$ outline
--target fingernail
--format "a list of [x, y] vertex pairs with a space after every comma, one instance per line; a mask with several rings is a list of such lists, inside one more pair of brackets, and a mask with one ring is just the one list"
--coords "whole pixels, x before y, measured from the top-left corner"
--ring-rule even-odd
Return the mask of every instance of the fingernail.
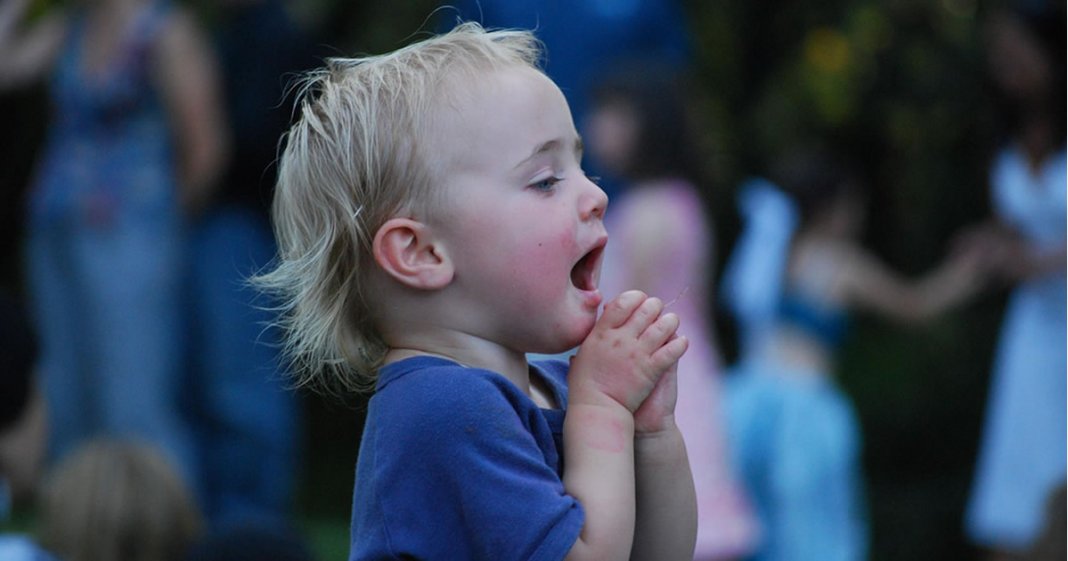
[[632, 290], [620, 294], [618, 302], [623, 307], [629, 307], [637, 304], [641, 300], [642, 294], [640, 291]]

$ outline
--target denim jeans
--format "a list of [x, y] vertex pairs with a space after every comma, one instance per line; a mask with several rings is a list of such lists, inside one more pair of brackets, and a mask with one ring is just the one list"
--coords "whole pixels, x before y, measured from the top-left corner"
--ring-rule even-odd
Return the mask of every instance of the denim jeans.
[[38, 221], [31, 227], [26, 246], [27, 271], [33, 308], [42, 348], [42, 377], [50, 414], [52, 458], [56, 458], [70, 451], [85, 439], [100, 435], [135, 438], [159, 446], [191, 484], [195, 463], [189, 427], [180, 410], [178, 394], [182, 372], [181, 285], [181, 235], [177, 217], [167, 215], [150, 218], [121, 213], [104, 227], [75, 220]]
[[269, 300], [246, 283], [249, 276], [268, 264], [275, 252], [273, 237], [265, 215], [236, 205], [215, 209], [193, 229], [190, 278], [191, 345], [194, 381], [190, 388], [201, 467], [204, 509], [212, 522], [222, 524], [250, 518], [260, 520], [287, 516], [292, 498], [298, 441], [298, 412], [295, 392], [288, 391], [280, 361], [278, 331], [270, 325], [274, 317]]

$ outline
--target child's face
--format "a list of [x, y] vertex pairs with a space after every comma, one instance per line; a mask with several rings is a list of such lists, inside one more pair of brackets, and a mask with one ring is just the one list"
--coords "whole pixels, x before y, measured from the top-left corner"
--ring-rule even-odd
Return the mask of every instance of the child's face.
[[481, 80], [437, 120], [439, 135], [431, 137], [431, 146], [444, 156], [440, 161], [445, 202], [428, 221], [445, 242], [447, 251], [455, 266], [455, 278], [450, 288], [461, 304], [463, 330], [516, 351], [555, 353], [579, 345], [592, 328], [602, 296], [597, 288], [602, 250], [608, 238], [601, 220], [608, 200], [604, 192], [587, 178], [580, 166], [581, 144], [562, 93], [547, 77], [527, 67], [496, 71]]

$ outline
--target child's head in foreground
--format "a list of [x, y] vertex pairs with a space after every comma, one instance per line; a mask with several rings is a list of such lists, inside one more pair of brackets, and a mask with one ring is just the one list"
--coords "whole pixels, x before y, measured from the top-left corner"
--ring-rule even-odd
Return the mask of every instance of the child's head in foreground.
[[607, 239], [600, 221], [608, 199], [581, 171], [581, 143], [562, 93], [539, 69], [540, 47], [530, 32], [485, 30], [468, 22], [449, 32], [385, 55], [356, 59], [334, 59], [307, 78], [301, 90], [301, 115], [287, 135], [272, 212], [280, 251], [278, 268], [258, 279], [261, 285], [283, 296], [290, 350], [308, 382], [366, 390], [390, 349], [478, 347], [507, 352], [558, 353], [578, 345], [594, 325], [601, 297], [596, 288], [601, 251]]

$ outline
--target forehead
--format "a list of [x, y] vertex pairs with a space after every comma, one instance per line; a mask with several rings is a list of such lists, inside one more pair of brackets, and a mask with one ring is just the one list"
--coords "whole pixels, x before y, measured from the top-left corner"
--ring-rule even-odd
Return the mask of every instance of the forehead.
[[536, 146], [552, 140], [561, 140], [569, 145], [577, 136], [565, 98], [557, 86], [547, 76], [532, 68], [518, 66], [488, 71], [476, 77], [464, 77], [447, 86], [448, 94], [443, 96], [427, 130], [431, 150], [439, 164], [455, 169], [482, 169], [488, 167], [513, 166], [527, 157]]

